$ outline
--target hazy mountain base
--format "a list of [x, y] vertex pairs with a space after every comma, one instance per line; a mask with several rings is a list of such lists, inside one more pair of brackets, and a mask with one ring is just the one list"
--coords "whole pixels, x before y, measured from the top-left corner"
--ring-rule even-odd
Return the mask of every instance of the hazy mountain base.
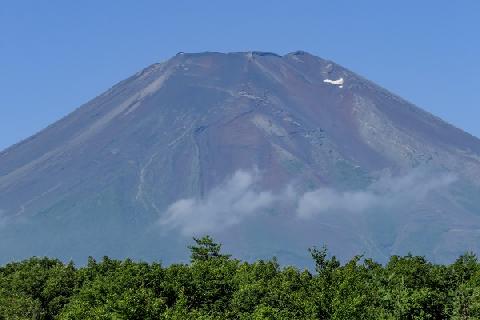
[[[181, 199], [165, 209], [162, 215], [153, 216], [132, 206], [130, 215], [121, 214], [129, 204], [128, 197], [122, 198], [114, 183], [102, 192], [78, 201], [68, 198], [36, 216], [12, 222], [7, 220], [0, 229], [0, 263], [40, 255], [54, 256], [65, 262], [71, 260], [81, 264], [90, 256], [97, 258], [107, 255], [119, 259], [130, 257], [150, 262], [161, 256], [165, 263], [187, 261], [187, 255], [183, 253], [191, 235], [209, 233], [222, 240], [229, 252], [242, 259], [250, 262], [276, 255], [282, 265], [295, 265], [299, 267], [313, 267], [306, 251], [309, 245], [323, 243], [339, 254], [340, 261], [346, 262], [358, 253], [373, 257], [381, 263], [387, 262], [390, 254], [404, 255], [411, 251], [427, 257], [437, 263], [449, 263], [455, 260], [458, 252], [475, 250], [477, 242], [468, 242], [459, 234], [468, 232], [468, 217], [461, 218], [459, 209], [449, 207], [452, 196], [475, 211], [477, 205], [474, 187], [442, 173], [431, 173], [418, 169], [405, 176], [382, 178], [356, 189], [317, 188], [305, 192], [287, 185], [278, 192], [260, 188], [261, 172], [239, 171], [224, 182], [201, 197]], [[443, 204], [443, 224], [433, 221], [439, 214], [428, 203]], [[477, 236], [473, 231], [466, 235], [473, 239]], [[453, 210], [458, 212], [457, 216], [448, 215]], [[66, 216], [57, 212], [70, 212]], [[446, 234], [452, 238], [445, 241]]]
[[0, 268], [0, 319], [129, 319], [153, 320], [158, 319], [270, 319], [443, 319], [480, 319], [480, 264], [474, 255], [464, 255], [451, 265], [435, 265], [418, 256], [392, 257], [385, 266], [357, 256], [342, 266], [335, 257], [328, 257], [326, 250], [311, 249], [316, 272], [289, 267], [281, 268], [275, 259], [248, 263], [233, 259], [220, 252], [220, 246], [207, 237], [196, 240], [196, 244], [191, 247], [191, 264], [175, 264], [165, 268], [159, 263], [146, 264], [129, 260], [121, 261], [104, 258], [100, 263], [90, 258], [86, 267], [76, 269], [72, 263], [64, 264], [57, 260], [33, 258], [22, 262], [12, 263]]

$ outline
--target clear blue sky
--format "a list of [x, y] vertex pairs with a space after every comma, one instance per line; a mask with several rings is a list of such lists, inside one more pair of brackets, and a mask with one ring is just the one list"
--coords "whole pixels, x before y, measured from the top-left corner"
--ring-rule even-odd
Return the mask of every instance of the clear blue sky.
[[281, 54], [301, 49], [337, 62], [372, 80], [412, 102], [475, 135], [480, 137], [480, 1], [419, 0], [387, 1], [383, 0], [317, 1], [245, 1], [210, 0], [206, 1], [157, 1], [89, 0], [75, 1], [53, 0], [44, 1], [2, 0], [0, 8], [0, 150], [31, 135], [145, 66], [166, 59], [179, 51], [193, 52], [204, 51], [248, 51], [253, 50], [272, 51]]

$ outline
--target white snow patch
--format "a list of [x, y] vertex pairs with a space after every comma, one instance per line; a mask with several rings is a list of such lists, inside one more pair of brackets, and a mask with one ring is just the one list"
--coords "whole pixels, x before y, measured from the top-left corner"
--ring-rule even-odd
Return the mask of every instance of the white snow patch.
[[344, 79], [342, 78], [337, 79], [339, 80], [335, 80], [327, 79], [323, 80], [324, 83], [328, 83], [334, 85], [339, 85], [339, 88], [343, 88], [344, 83]]

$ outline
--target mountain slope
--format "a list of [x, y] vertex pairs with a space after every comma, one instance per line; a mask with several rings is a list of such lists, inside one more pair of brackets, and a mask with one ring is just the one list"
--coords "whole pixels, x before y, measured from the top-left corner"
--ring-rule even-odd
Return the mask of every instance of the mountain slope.
[[131, 256], [135, 258], [172, 260], [178, 258], [177, 248], [181, 248], [192, 234], [212, 233], [237, 255], [248, 258], [277, 255], [286, 262], [303, 263], [307, 246], [326, 243], [338, 256], [345, 257], [364, 252], [383, 261], [390, 254], [412, 252], [427, 255], [439, 261], [449, 260], [466, 250], [479, 251], [480, 205], [475, 196], [480, 190], [480, 141], [338, 65], [303, 52], [281, 55], [259, 52], [223, 54], [219, 53], [179, 54], [164, 63], [152, 65], [120, 83], [38, 134], [0, 153], [0, 255], [4, 261], [31, 255], [50, 255], [81, 260], [90, 255]]

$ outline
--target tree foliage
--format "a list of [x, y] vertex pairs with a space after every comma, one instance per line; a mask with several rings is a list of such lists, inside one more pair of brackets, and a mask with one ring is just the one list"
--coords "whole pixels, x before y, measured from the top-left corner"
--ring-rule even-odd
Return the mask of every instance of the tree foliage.
[[385, 266], [358, 256], [343, 265], [324, 248], [310, 250], [315, 266], [315, 272], [300, 270], [291, 266], [281, 267], [275, 259], [250, 263], [239, 261], [221, 252], [221, 246], [208, 237], [196, 239], [191, 247], [191, 264], [176, 264], [165, 267], [158, 263], [134, 262], [128, 259], [123, 261], [115, 260], [105, 257], [100, 261], [90, 258], [86, 266], [77, 269], [72, 263], [65, 264], [57, 260], [45, 258], [33, 258], [0, 267], [0, 320], [27, 319], [126, 319], [130, 320], [169, 319], [202, 319], [206, 320], [235, 319], [289, 319], [480, 319], [480, 264], [474, 254], [466, 254], [449, 266], [432, 264], [422, 257], [408, 255], [403, 257], [393, 256]]

